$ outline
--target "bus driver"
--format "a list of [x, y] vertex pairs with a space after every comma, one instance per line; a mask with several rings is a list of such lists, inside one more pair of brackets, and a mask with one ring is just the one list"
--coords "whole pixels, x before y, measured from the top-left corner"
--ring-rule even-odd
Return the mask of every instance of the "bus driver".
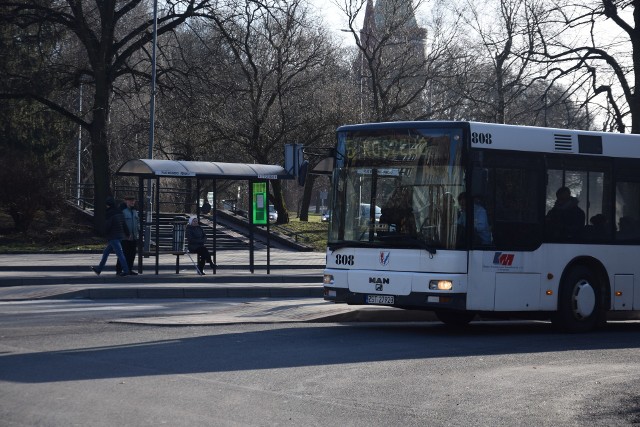
[[[485, 245], [492, 243], [492, 238], [487, 213], [484, 207], [481, 206], [478, 201], [474, 198], [473, 212], [474, 220], [474, 242]], [[461, 192], [458, 197], [458, 202], [460, 206], [460, 209], [456, 223], [460, 229], [464, 230], [466, 223], [466, 192]]]

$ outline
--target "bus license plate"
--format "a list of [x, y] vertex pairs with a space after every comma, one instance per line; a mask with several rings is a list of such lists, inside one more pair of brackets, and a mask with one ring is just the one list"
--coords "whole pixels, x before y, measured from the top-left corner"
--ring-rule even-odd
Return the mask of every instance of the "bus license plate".
[[367, 303], [370, 304], [394, 305], [394, 296], [384, 295], [367, 295]]

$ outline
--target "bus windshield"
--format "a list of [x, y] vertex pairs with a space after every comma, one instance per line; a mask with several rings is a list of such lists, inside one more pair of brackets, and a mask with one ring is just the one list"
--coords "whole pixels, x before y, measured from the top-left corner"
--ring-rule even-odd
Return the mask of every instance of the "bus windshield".
[[334, 193], [328, 245], [335, 247], [349, 245], [391, 247], [422, 247], [430, 250], [455, 248], [458, 233], [456, 197], [464, 191], [464, 170], [462, 166], [462, 128], [437, 129], [425, 127], [421, 128], [368, 129], [339, 132], [333, 183]]

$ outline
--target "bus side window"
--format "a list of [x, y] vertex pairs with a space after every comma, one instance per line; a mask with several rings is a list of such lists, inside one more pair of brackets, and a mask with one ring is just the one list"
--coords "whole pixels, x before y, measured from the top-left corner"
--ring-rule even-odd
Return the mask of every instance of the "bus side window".
[[618, 182], [616, 185], [616, 240], [622, 241], [627, 240], [636, 240], [640, 238], [640, 224], [638, 220], [640, 217], [640, 183], [632, 182]]
[[540, 230], [538, 201], [540, 188], [538, 176], [533, 169], [517, 169], [495, 168], [495, 202], [494, 239], [497, 247], [508, 249], [513, 248], [536, 248], [540, 242]]

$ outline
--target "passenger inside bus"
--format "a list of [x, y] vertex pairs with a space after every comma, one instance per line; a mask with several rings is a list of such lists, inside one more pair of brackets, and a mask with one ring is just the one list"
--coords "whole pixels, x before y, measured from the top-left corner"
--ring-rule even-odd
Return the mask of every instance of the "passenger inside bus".
[[553, 240], [568, 241], [574, 241], [582, 236], [585, 225], [585, 213], [578, 205], [578, 199], [572, 196], [569, 188], [562, 186], [556, 192], [556, 202], [546, 215], [546, 226], [547, 236]]
[[618, 225], [618, 231], [615, 237], [619, 240], [624, 240], [637, 239], [640, 235], [639, 231], [638, 222], [633, 218], [629, 216], [624, 216], [619, 218]]
[[413, 211], [413, 193], [411, 187], [404, 186], [402, 187], [397, 187], [388, 199], [381, 211], [380, 223], [385, 223], [388, 227], [387, 229], [389, 233], [406, 234], [416, 238], [417, 233], [415, 217]]
[[589, 240], [602, 240], [607, 238], [609, 234], [607, 228], [607, 219], [602, 213], [598, 213], [590, 218], [590, 224], [585, 227], [585, 238]]
[[[474, 198], [473, 212], [474, 220], [474, 243], [478, 244], [487, 245], [492, 243], [492, 236], [487, 213], [485, 209], [477, 198]], [[457, 219], [458, 233], [459, 236], [463, 236], [466, 225], [466, 192], [461, 192], [458, 197], [458, 201], [460, 208]]]

